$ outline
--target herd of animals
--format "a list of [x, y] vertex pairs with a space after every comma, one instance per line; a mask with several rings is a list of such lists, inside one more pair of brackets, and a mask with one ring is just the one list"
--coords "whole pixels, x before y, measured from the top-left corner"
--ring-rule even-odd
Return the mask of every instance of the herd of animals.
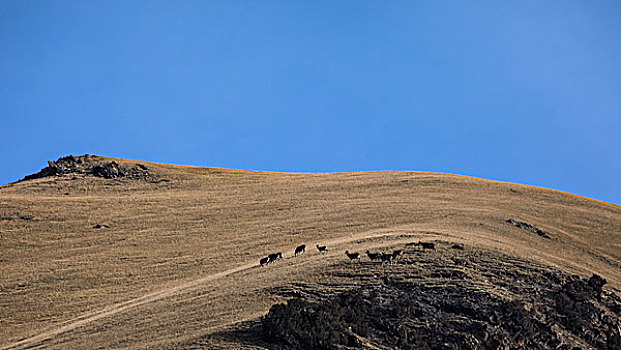
[[[391, 253], [378, 252], [373, 253], [368, 250], [367, 249], [366, 254], [371, 261], [379, 261], [383, 263], [391, 263], [399, 259], [403, 254], [403, 250], [395, 250]], [[283, 258], [282, 252], [270, 254], [259, 261], [261, 267], [263, 267], [275, 262]], [[406, 246], [420, 246], [424, 249], [436, 250], [436, 246], [434, 242], [418, 242], [407, 243]], [[344, 254], [349, 258], [351, 262], [360, 261], [361, 255], [357, 252], [349, 252], [347, 249]], [[296, 247], [294, 253], [294, 258], [306, 252], [307, 245], [301, 245]], [[316, 244], [316, 247], [320, 254], [326, 254], [328, 249], [327, 246]], [[463, 250], [463, 244], [454, 243], [451, 248]]]

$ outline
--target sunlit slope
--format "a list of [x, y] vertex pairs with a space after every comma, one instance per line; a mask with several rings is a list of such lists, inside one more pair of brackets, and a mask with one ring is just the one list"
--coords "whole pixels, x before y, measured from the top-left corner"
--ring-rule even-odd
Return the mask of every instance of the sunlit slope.
[[[309, 283], [321, 278], [328, 263], [347, 258], [341, 253], [347, 249], [385, 246], [432, 238], [496, 249], [584, 275], [595, 272], [605, 277], [612, 288], [621, 288], [621, 210], [619, 206], [551, 190], [459, 176], [417, 172], [384, 172], [317, 174], [272, 173], [178, 166], [115, 159], [120, 165], [142, 164], [162, 182], [123, 178], [109, 179], [82, 174], [35, 179], [0, 187], [0, 346], [24, 347], [41, 344], [58, 348], [82, 348], [90, 346], [129, 348], [158, 347], [205, 334], [263, 314], [277, 298], [268, 293], [271, 288], [298, 281]], [[329, 244], [330, 254], [320, 258], [311, 248], [303, 258], [291, 259], [295, 246], [304, 243], [311, 247], [318, 243]], [[266, 269], [258, 267], [259, 257], [282, 250], [286, 261]], [[549, 240], [505, 222], [511, 218], [534, 225], [551, 235]], [[99, 223], [110, 227], [102, 229], [92, 228]]]

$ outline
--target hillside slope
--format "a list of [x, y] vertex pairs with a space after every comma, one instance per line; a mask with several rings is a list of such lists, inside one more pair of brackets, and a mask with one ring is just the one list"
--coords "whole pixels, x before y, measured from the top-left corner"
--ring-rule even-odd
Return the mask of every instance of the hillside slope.
[[[84, 155], [52, 164], [42, 174], [0, 188], [0, 348], [23, 348], [40, 345], [52, 348], [144, 348], [216, 346], [222, 340], [209, 337], [265, 315], [273, 304], [289, 298], [283, 290], [320, 293], [330, 281], [335, 293], [365, 281], [361, 278], [338, 279], [335, 274], [365, 265], [346, 265], [345, 251], [401, 249], [409, 242], [432, 241], [447, 247], [454, 242], [486, 252], [494, 252], [586, 277], [596, 273], [608, 280], [605, 290], [618, 293], [621, 286], [621, 207], [557, 191], [453, 175], [416, 172], [381, 172], [314, 174], [270, 173], [168, 165]], [[285, 259], [262, 269], [258, 263], [262, 256], [282, 250]], [[508, 223], [508, 218], [535, 226], [550, 237]], [[301, 243], [310, 247], [302, 257], [292, 258], [294, 248]], [[329, 254], [319, 255], [314, 244], [327, 244]], [[412, 262], [419, 255], [409, 255]]]

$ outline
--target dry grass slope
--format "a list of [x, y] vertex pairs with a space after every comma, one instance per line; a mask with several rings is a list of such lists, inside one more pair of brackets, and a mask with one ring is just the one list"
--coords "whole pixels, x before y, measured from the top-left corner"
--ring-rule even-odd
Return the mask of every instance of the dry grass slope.
[[[585, 276], [597, 273], [608, 279], [608, 290], [621, 289], [621, 207], [557, 191], [453, 175], [416, 172], [383, 172], [316, 174], [270, 173], [167, 165], [90, 156], [96, 162], [116, 161], [121, 167], [145, 166], [156, 181], [122, 177], [106, 178], [80, 172], [24, 181], [0, 187], [0, 348], [26, 348], [36, 346], [62, 349], [83, 348], [159, 348], [184, 344], [264, 315], [274, 303], [285, 299], [272, 290], [298, 284], [313, 285], [330, 277], [346, 258], [343, 252], [398, 246], [411, 241], [437, 239], [500, 252]], [[510, 218], [534, 225], [552, 236], [549, 240], [505, 222]], [[263, 269], [258, 266], [259, 257], [282, 250], [286, 259]], [[293, 249], [304, 242], [309, 248], [305, 255], [293, 259]], [[316, 243], [328, 244], [329, 254], [321, 256], [313, 248]], [[93, 225], [104, 224], [110, 228], [96, 229]]]

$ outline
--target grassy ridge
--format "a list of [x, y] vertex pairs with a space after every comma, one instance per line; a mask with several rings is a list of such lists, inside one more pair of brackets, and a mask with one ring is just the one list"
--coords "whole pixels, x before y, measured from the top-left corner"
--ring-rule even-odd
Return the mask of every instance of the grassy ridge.
[[[441, 238], [522, 257], [585, 276], [597, 273], [607, 278], [611, 289], [621, 287], [621, 207], [554, 191], [451, 175], [405, 172], [381, 172], [325, 174], [287, 174], [176, 166], [98, 157], [98, 161], [114, 161], [129, 168], [141, 163], [161, 183], [121, 177], [110, 179], [79, 173], [30, 180], [0, 187], [1, 286], [0, 303], [0, 346], [56, 329], [63, 322], [153, 293], [167, 292], [166, 296], [110, 315], [57, 334], [43, 341], [55, 348], [75, 348], [103, 344], [108, 347], [147, 348], [194, 339], [266, 313], [271, 305], [283, 298], [270, 292], [273, 288], [294, 283], [314, 283], [330, 273], [329, 266], [346, 258], [342, 252], [385, 246], [404, 234], [424, 238]], [[313, 251], [298, 259], [290, 258], [296, 245], [331, 242], [331, 254], [321, 257]], [[551, 239], [544, 239], [505, 222], [510, 218], [532, 224], [550, 234]], [[275, 251], [284, 251], [285, 260], [265, 270], [258, 267], [258, 258]], [[252, 267], [215, 279], [205, 278], [246, 265]], [[110, 225], [109, 229], [94, 229], [97, 224]]]

